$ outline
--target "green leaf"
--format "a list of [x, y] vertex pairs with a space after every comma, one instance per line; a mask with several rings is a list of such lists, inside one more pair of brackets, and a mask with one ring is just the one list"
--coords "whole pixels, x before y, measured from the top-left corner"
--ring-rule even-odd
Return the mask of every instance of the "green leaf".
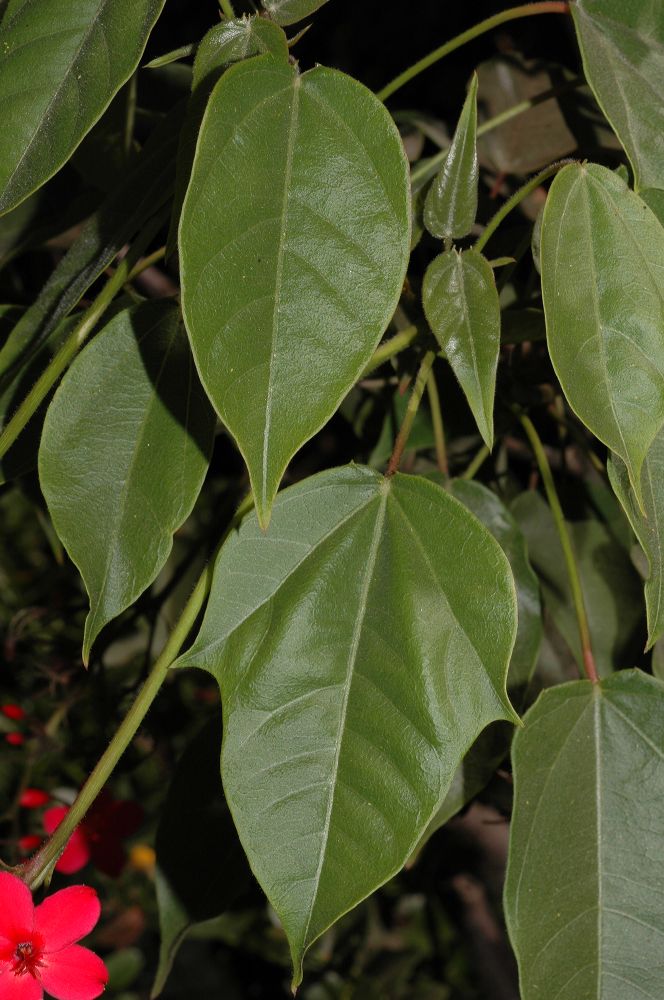
[[640, 471], [649, 446], [664, 421], [664, 269], [664, 229], [651, 211], [617, 174], [595, 164], [571, 164], [562, 169], [553, 182], [544, 210], [541, 245], [542, 285], [550, 356], [565, 394], [572, 408], [589, 429], [624, 460], [640, 504]]
[[145, 304], [119, 313], [75, 360], [54, 396], [46, 417], [39, 456], [40, 483], [57, 532], [83, 577], [92, 604], [85, 625], [83, 653], [86, 662], [92, 644], [102, 627], [133, 603], [154, 580], [171, 551], [172, 536], [191, 511], [207, 470], [214, 426], [213, 415], [197, 380], [177, 307], [165, 301]]
[[643, 512], [640, 508], [630, 484], [626, 466], [619, 457], [613, 454], [609, 457], [608, 470], [611, 484], [627, 515], [634, 531], [647, 557], [649, 568], [649, 573], [645, 583], [645, 594], [648, 628], [648, 649], [664, 634], [664, 467], [664, 430], [660, 430], [647, 453], [641, 472], [641, 491], [643, 499]]
[[[641, 583], [626, 551], [606, 526], [594, 519], [568, 523], [579, 570], [595, 658], [600, 674], [607, 675], [638, 655], [643, 647], [643, 605]], [[583, 660], [578, 631], [578, 625], [562, 550], [551, 512], [543, 498], [536, 491], [526, 491], [517, 497], [510, 508], [526, 538], [530, 560], [540, 580], [545, 605], [581, 669]]]
[[662, 155], [662, 96], [664, 92], [664, 20], [658, 0], [578, 0], [570, 6], [583, 59], [585, 74], [599, 103], [627, 152], [635, 172], [636, 187], [664, 187], [664, 161]]
[[470, 86], [448, 154], [439, 173], [434, 180], [427, 194], [424, 210], [424, 223], [429, 232], [437, 238], [448, 240], [464, 237], [470, 232], [477, 214], [479, 173], [477, 153], [477, 74], [473, 74]]
[[271, 54], [284, 60], [288, 60], [289, 50], [286, 35], [278, 25], [263, 18], [254, 17], [221, 22], [210, 30], [203, 38], [197, 50], [193, 68], [192, 91], [178, 147], [176, 184], [167, 249], [168, 257], [174, 251], [177, 241], [177, 232], [184, 199], [189, 182], [201, 123], [211, 92], [226, 68], [234, 63], [259, 54]]
[[[448, 485], [449, 492], [483, 523], [500, 545], [509, 561], [516, 587], [518, 615], [518, 627], [507, 676], [507, 691], [513, 705], [518, 709], [525, 707], [528, 687], [536, 665], [542, 637], [542, 628], [539, 583], [529, 562], [525, 539], [515, 519], [497, 496], [481, 484], [454, 478]], [[490, 779], [496, 768], [508, 753], [512, 735], [512, 727], [496, 722], [483, 731], [464, 758], [440, 807], [421, 839], [418, 849], [443, 825], [481, 791]]]
[[84, 226], [78, 238], [56, 267], [37, 298], [28, 308], [0, 351], [0, 377], [4, 382], [8, 372], [13, 376], [15, 367], [24, 363], [47, 339], [124, 246], [169, 197], [172, 192], [175, 175], [174, 162], [178, 136], [185, 110], [184, 104], [180, 104], [171, 111], [149, 137], [134, 165]]
[[482, 436], [489, 448], [493, 443], [493, 413], [497, 367], [500, 345], [500, 306], [492, 268], [486, 259], [473, 249], [462, 253], [452, 250], [439, 255], [429, 266], [424, 277], [422, 292], [425, 315], [465, 394]]
[[648, 188], [640, 190], [639, 194], [642, 199], [648, 205], [662, 225], [664, 226], [664, 190], [655, 188]]
[[58, 0], [42, 0], [37, 4], [19, 0], [10, 0], [0, 29], [0, 214], [9, 211], [45, 182], [65, 163], [88, 131], [101, 116], [117, 92], [136, 69], [151, 30], [163, 7], [165, 0], [79, 0], [76, 4], [64, 5]]
[[162, 992], [178, 950], [193, 927], [240, 905], [252, 902], [259, 891], [239, 841], [231, 815], [225, 800], [219, 774], [221, 743], [221, 719], [212, 719], [188, 746], [180, 759], [161, 813], [155, 844], [157, 860], [156, 890], [161, 939], [159, 963], [151, 995], [155, 998]]
[[309, 16], [324, 5], [329, 0], [261, 0], [262, 6], [278, 24], [286, 26], [297, 22]]
[[505, 897], [506, 921], [519, 963], [522, 1000], [639, 1000], [664, 996], [664, 968], [660, 956], [664, 928], [662, 828], [664, 824], [664, 729], [664, 685], [640, 671], [622, 671], [594, 686], [585, 681], [562, 685], [544, 692], [525, 718], [525, 728], [515, 735], [513, 754], [515, 797]]
[[216, 564], [211, 595], [199, 636], [178, 665], [207, 668], [220, 682], [224, 712], [222, 772], [226, 794], [251, 866], [281, 919], [290, 942], [297, 986], [304, 951], [333, 923], [402, 867], [438, 806], [465, 751], [485, 725], [496, 718], [515, 720], [505, 692], [505, 676], [517, 626], [514, 585], [504, 552], [474, 517], [440, 488], [422, 479], [399, 474], [388, 480], [366, 468], [351, 466], [318, 474], [278, 496], [268, 532], [263, 535], [253, 514], [226, 543]]
[[204, 118], [180, 226], [183, 310], [201, 379], [220, 416], [238, 442], [249, 469], [259, 519], [265, 527], [283, 472], [295, 452], [328, 420], [367, 364], [398, 303], [409, 255], [410, 206], [407, 163], [398, 133], [384, 106], [360, 84], [337, 71], [318, 67], [300, 76], [293, 65], [261, 55], [230, 68], [215, 87]]

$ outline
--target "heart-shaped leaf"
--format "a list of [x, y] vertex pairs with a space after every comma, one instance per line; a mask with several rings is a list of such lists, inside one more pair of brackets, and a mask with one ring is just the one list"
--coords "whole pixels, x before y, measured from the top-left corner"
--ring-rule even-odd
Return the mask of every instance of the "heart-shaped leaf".
[[506, 920], [519, 963], [522, 1000], [595, 1000], [634, 1000], [664, 996], [664, 968], [660, 956], [664, 925], [664, 860], [661, 831], [664, 824], [664, 727], [664, 684], [638, 670], [622, 671], [596, 685], [579, 681], [546, 690], [525, 718], [525, 728], [516, 734], [513, 747], [515, 795], [505, 899]]
[[550, 355], [568, 402], [588, 428], [624, 460], [641, 506], [641, 466], [652, 441], [664, 421], [664, 269], [664, 229], [649, 208], [616, 173], [596, 164], [569, 164], [556, 176], [546, 202], [542, 225], [541, 251], [542, 285]]
[[429, 324], [446, 355], [465, 394], [483, 438], [490, 448], [493, 443], [493, 413], [497, 366], [500, 347], [500, 306], [492, 268], [488, 261], [478, 252], [471, 250], [462, 253], [452, 250], [439, 255], [429, 266], [425, 275], [422, 289], [424, 310]]
[[613, 488], [628, 517], [648, 560], [649, 574], [645, 584], [645, 595], [648, 625], [648, 649], [664, 634], [664, 430], [660, 430], [647, 453], [641, 472], [643, 511], [639, 507], [633, 492], [624, 462], [616, 454], [611, 455], [608, 464], [609, 477]]
[[83, 653], [86, 662], [92, 643], [104, 625], [133, 603], [153, 581], [170, 553], [173, 533], [190, 513], [208, 467], [215, 417], [198, 382], [177, 307], [168, 302], [148, 303], [120, 312], [76, 359], [60, 385], [47, 412], [39, 455], [39, 478], [56, 531], [82, 575], [90, 598], [90, 610], [85, 626]]
[[259, 519], [265, 527], [285, 467], [299, 447], [327, 421], [367, 364], [398, 303], [409, 253], [410, 206], [407, 163], [398, 133], [384, 106], [364, 87], [337, 71], [318, 67], [300, 76], [293, 65], [261, 55], [228, 69], [212, 93], [204, 119], [180, 226], [183, 302], [184, 314], [201, 379], [220, 416], [237, 441], [249, 468]]
[[429, 188], [424, 207], [424, 223], [428, 231], [437, 238], [448, 240], [461, 238], [470, 232], [477, 214], [479, 174], [477, 150], [477, 74], [473, 74], [471, 83], [448, 154], [440, 171]]
[[64, 5], [58, 0], [40, 0], [36, 4], [18, 0], [10, 0], [0, 27], [0, 214], [9, 211], [45, 182], [65, 163], [88, 131], [100, 117], [116, 93], [136, 69], [151, 30], [166, 0], [82, 0]]
[[629, 156], [635, 173], [636, 187], [664, 187], [664, 159], [662, 149], [664, 76], [664, 18], [659, 0], [577, 0], [570, 6], [583, 59], [585, 74], [601, 106]]
[[301, 20], [309, 16], [325, 4], [329, 0], [261, 0], [263, 7], [278, 24], [286, 26]]
[[[448, 483], [448, 490], [484, 524], [501, 546], [510, 563], [516, 586], [518, 617], [518, 628], [507, 676], [507, 688], [510, 699], [518, 710], [525, 706], [528, 688], [536, 663], [542, 637], [541, 607], [538, 581], [529, 562], [525, 539], [516, 521], [498, 497], [478, 482], [455, 479]], [[483, 789], [500, 763], [508, 753], [512, 734], [511, 728], [503, 723], [497, 723], [487, 728], [469, 750], [456, 773], [444, 800], [420, 841], [419, 848], [442, 826], [457, 813]]]
[[485, 725], [496, 718], [515, 719], [505, 693], [505, 676], [517, 626], [514, 585], [505, 555], [483, 526], [443, 490], [422, 479], [401, 475], [388, 479], [363, 467], [348, 467], [319, 474], [279, 495], [266, 535], [252, 514], [226, 544], [217, 561], [210, 598], [199, 636], [178, 664], [208, 668], [219, 681], [224, 709], [222, 773], [227, 798], [252, 868], [282, 920], [291, 944], [295, 986], [300, 980], [303, 954], [326, 928], [401, 868], [440, 802], [465, 751]]

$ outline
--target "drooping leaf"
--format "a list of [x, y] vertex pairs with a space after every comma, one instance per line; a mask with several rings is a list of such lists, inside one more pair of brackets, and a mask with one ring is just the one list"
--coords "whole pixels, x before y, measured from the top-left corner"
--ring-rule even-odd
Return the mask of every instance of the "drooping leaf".
[[542, 284], [549, 352], [564, 392], [572, 408], [593, 433], [624, 460], [640, 504], [640, 469], [652, 440], [664, 422], [664, 300], [664, 229], [645, 203], [614, 172], [594, 164], [570, 164], [557, 174], [548, 196], [543, 217], [541, 250]]
[[43, 344], [123, 247], [163, 204], [172, 192], [175, 175], [175, 157], [177, 138], [186, 107], [181, 103], [171, 111], [149, 137], [135, 163], [118, 185], [84, 226], [78, 238], [56, 267], [37, 298], [24, 313], [0, 351], [0, 379], [13, 378], [16, 366], [21, 365]]
[[384, 106], [364, 87], [339, 72], [318, 67], [300, 76], [293, 65], [262, 55], [229, 68], [218, 83], [207, 106], [180, 225], [183, 310], [202, 381], [219, 415], [236, 439], [248, 465], [259, 519], [266, 526], [281, 477], [292, 456], [331, 416], [369, 360], [398, 302], [409, 254], [410, 207], [407, 164], [398, 133]]
[[278, 25], [263, 18], [253, 17], [222, 22], [214, 27], [205, 35], [197, 49], [193, 67], [192, 90], [178, 147], [176, 183], [167, 250], [169, 256], [174, 251], [177, 241], [177, 232], [183, 203], [191, 172], [200, 127], [209, 97], [216, 83], [226, 68], [232, 64], [258, 54], [270, 54], [287, 61], [289, 52], [286, 35]]
[[45, 182], [64, 164], [87, 132], [100, 117], [116, 93], [136, 69], [151, 30], [163, 7], [165, 0], [80, 0], [75, 4], [63, 4], [57, 0], [41, 0], [38, 4], [10, 0], [0, 27], [0, 214], [9, 211]]
[[276, 500], [269, 530], [263, 535], [253, 514], [227, 542], [215, 567], [212, 591], [199, 637], [177, 665], [207, 668], [220, 682], [224, 712], [222, 775], [227, 798], [252, 868], [281, 919], [291, 944], [295, 984], [299, 983], [303, 953], [332, 923], [394, 874], [403, 865], [440, 802], [465, 751], [484, 726], [496, 718], [513, 719], [503, 684], [517, 626], [514, 586], [505, 555], [483, 526], [447, 493], [425, 480], [400, 474], [388, 480], [366, 468], [351, 466], [319, 474], [283, 492]]
[[189, 745], [180, 759], [161, 813], [155, 844], [157, 861], [156, 890], [161, 940], [159, 963], [151, 995], [155, 998], [162, 992], [179, 947], [194, 926], [249, 901], [260, 894], [239, 841], [231, 815], [224, 798], [219, 772], [221, 744], [221, 719], [210, 721]]
[[500, 306], [492, 268], [486, 259], [473, 249], [461, 253], [453, 250], [440, 255], [428, 266], [422, 288], [424, 310], [429, 324], [446, 355], [465, 394], [482, 436], [489, 448], [493, 443], [493, 412], [497, 365], [500, 346]]
[[329, 0], [261, 0], [262, 6], [278, 24], [286, 26], [297, 22], [309, 16], [325, 4]]
[[424, 207], [424, 223], [429, 232], [437, 238], [448, 240], [460, 238], [470, 233], [477, 214], [479, 173], [477, 153], [477, 75], [473, 74], [470, 86], [448, 154], [439, 173], [429, 188]]
[[613, 488], [629, 519], [635, 533], [647, 557], [649, 568], [649, 573], [645, 583], [645, 595], [648, 626], [648, 649], [664, 634], [664, 431], [660, 430], [647, 453], [641, 472], [643, 511], [639, 507], [632, 489], [624, 462], [617, 455], [611, 454], [608, 464], [609, 477]]
[[86, 620], [83, 652], [86, 662], [92, 643], [104, 625], [133, 603], [155, 578], [170, 553], [173, 533], [189, 514], [200, 489], [208, 464], [214, 426], [213, 414], [198, 382], [176, 305], [163, 301], [146, 303], [119, 313], [76, 359], [57, 390], [46, 417], [39, 456], [39, 479], [58, 535], [81, 572], [90, 598], [90, 612]]
[[664, 966], [659, 958], [664, 930], [664, 859], [661, 848], [661, 831], [664, 824], [664, 728], [664, 684], [638, 670], [622, 671], [594, 686], [582, 680], [545, 691], [525, 718], [525, 728], [515, 735], [513, 754], [515, 797], [505, 898], [506, 920], [519, 963], [522, 1000], [596, 1000], [640, 1000], [664, 996]]
[[[633, 659], [643, 648], [643, 604], [641, 583], [627, 552], [604, 524], [596, 520], [568, 522], [580, 575], [596, 663], [601, 675], [607, 675]], [[540, 580], [545, 605], [581, 669], [583, 664], [577, 620], [562, 550], [550, 509], [543, 498], [536, 491], [526, 491], [517, 497], [510, 508], [526, 539], [530, 560]]]
[[628, 154], [634, 170], [636, 187], [664, 187], [664, 160], [662, 156], [662, 129], [664, 121], [664, 20], [659, 0], [578, 0], [570, 6], [583, 59], [585, 74], [602, 108]]
[[[539, 584], [528, 559], [525, 538], [510, 512], [493, 492], [477, 482], [454, 479], [448, 485], [449, 492], [481, 521], [501, 546], [510, 563], [516, 587], [518, 615], [518, 628], [507, 676], [507, 690], [512, 704], [519, 710], [525, 707], [528, 688], [536, 664], [542, 637], [542, 626]], [[483, 731], [464, 758], [440, 807], [421, 839], [419, 847], [482, 790], [508, 752], [512, 735], [512, 727], [497, 721]]]

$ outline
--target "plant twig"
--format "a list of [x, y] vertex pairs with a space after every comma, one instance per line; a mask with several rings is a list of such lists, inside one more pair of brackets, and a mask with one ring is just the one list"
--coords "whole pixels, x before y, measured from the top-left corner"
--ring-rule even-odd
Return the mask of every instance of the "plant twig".
[[210, 590], [216, 557], [227, 538], [254, 505], [251, 493], [240, 505], [199, 578], [162, 652], [155, 662], [149, 675], [132, 706], [62, 822], [35, 855], [15, 871], [34, 891], [47, 878], [65, 848], [70, 837], [97, 797], [144, 719], [203, 607]]
[[476, 251], [481, 252], [506, 216], [523, 201], [526, 197], [540, 186], [546, 180], [568, 164], [575, 162], [573, 158], [566, 158], [549, 165], [529, 180], [506, 201], [490, 220], [485, 229], [474, 245]]
[[435, 353], [432, 349], [425, 354], [420, 366], [402, 424], [397, 436], [392, 454], [385, 475], [389, 477], [397, 472], [411, 431], [414, 420], [430, 375], [435, 358]]
[[466, 480], [472, 480], [484, 462], [490, 454], [490, 450], [487, 445], [483, 445], [471, 461], [463, 473], [460, 474], [459, 478]]
[[427, 390], [430, 404], [437, 462], [439, 471], [446, 477], [449, 475], [449, 470], [447, 452], [442, 413], [437, 385], [433, 372], [430, 371], [427, 381]]
[[547, 456], [541, 440], [530, 418], [522, 413], [519, 418], [531, 445], [548, 499], [563, 552], [570, 584], [580, 637], [584, 667], [587, 678], [594, 683], [598, 683], [599, 679], [592, 649], [589, 626], [578, 567], [571, 538], [564, 516]]
[[418, 334], [418, 328], [413, 325], [400, 331], [384, 343], [378, 347], [360, 375], [360, 379], [364, 379], [381, 365], [407, 348], [416, 338]]
[[527, 3], [501, 12], [480, 22], [436, 49], [405, 70], [383, 88], [377, 95], [380, 100], [384, 101], [402, 87], [424, 71], [457, 49], [492, 29], [512, 20], [535, 15], [553, 13], [568, 14], [570, 5], [564, 0], [544, 0], [544, 2]]

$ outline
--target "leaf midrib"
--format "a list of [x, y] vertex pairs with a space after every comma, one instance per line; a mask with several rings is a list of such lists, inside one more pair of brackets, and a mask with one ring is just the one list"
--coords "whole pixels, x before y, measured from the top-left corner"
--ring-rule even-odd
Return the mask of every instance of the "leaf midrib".
[[3, 195], [5, 199], [13, 183], [16, 175], [40, 134], [45, 122], [54, 106], [61, 96], [63, 90], [68, 83], [85, 48], [105, 9], [114, 0], [101, 0], [97, 12], [90, 22], [81, 39], [80, 43], [70, 59], [68, 68], [53, 94], [46, 107], [39, 118], [31, 138], [28, 142], [7, 181]]

